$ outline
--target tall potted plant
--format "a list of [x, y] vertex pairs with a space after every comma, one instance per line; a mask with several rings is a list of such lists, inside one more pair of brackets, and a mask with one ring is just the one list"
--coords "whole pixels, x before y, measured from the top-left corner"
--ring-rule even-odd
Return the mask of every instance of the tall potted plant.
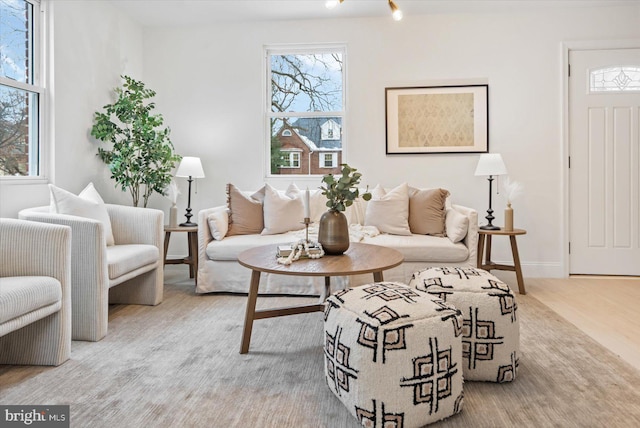
[[122, 190], [130, 192], [134, 206], [138, 206], [141, 197], [145, 208], [150, 196], [155, 192], [163, 195], [172, 178], [172, 170], [182, 157], [174, 153], [174, 147], [169, 138], [170, 128], [163, 127], [163, 117], [159, 114], [151, 114], [156, 104], [149, 100], [156, 95], [155, 91], [145, 88], [144, 83], [125, 75], [122, 87], [115, 88], [117, 99], [114, 103], [103, 106], [104, 111], [95, 113], [91, 135], [100, 141], [112, 144], [110, 149], [99, 147], [97, 156], [110, 167], [111, 177]]
[[[343, 212], [347, 207], [351, 206], [360, 195], [358, 185], [362, 175], [355, 169], [346, 164], [342, 164], [342, 175], [337, 177], [331, 174], [323, 175], [322, 180], [323, 185], [320, 188], [328, 200], [326, 204], [329, 210], [322, 215], [319, 224], [319, 231], [318, 240], [322, 245], [326, 254], [342, 254], [349, 248], [349, 231], [346, 217]], [[365, 191], [361, 196], [366, 201], [371, 200], [371, 194]]]

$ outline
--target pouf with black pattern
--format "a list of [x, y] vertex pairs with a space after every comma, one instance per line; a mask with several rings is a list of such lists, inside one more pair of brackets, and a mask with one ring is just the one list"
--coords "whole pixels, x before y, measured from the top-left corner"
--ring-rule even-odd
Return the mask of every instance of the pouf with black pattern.
[[463, 371], [465, 380], [501, 382], [508, 382], [515, 379], [519, 362], [519, 322], [517, 316], [517, 305], [514, 293], [507, 285], [485, 270], [475, 268], [445, 267], [430, 267], [414, 273], [409, 283], [410, 287], [421, 293], [439, 298], [454, 306], [462, 312], [464, 327], [462, 337], [464, 366]]

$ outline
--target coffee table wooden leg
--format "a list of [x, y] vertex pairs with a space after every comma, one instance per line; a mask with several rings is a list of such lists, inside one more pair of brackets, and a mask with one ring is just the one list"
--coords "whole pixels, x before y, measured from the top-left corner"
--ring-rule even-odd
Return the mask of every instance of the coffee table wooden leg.
[[245, 318], [240, 354], [244, 354], [248, 353], [251, 337], [253, 323], [254, 319], [256, 302], [258, 293], [258, 289], [260, 277], [260, 272], [253, 270], [251, 277], [251, 281], [249, 289]]
[[379, 272], [373, 272], [374, 282], [382, 282], [383, 280], [383, 275], [382, 271], [377, 271]]
[[320, 297], [320, 301], [321, 303], [325, 301], [329, 296], [331, 294], [331, 290], [330, 277], [326, 276], [325, 279], [324, 288], [323, 292]]
[[517, 280], [520, 295], [521, 294], [526, 294], [524, 281], [523, 278], [516, 240], [516, 236], [510, 236], [510, 238], [512, 253]]

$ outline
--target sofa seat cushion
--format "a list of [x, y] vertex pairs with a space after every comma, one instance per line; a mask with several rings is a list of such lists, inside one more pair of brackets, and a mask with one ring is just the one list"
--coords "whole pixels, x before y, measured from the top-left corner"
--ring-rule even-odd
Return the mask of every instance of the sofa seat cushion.
[[257, 246], [270, 245], [278, 245], [296, 242], [301, 238], [291, 233], [281, 233], [283, 234], [265, 235], [238, 235], [228, 236], [220, 241], [211, 241], [207, 246], [205, 251], [208, 259], [218, 261], [236, 261], [240, 252]]
[[462, 242], [454, 243], [447, 238], [438, 237], [427, 235], [421, 235], [413, 234], [409, 236], [404, 236], [385, 234], [381, 234], [374, 237], [365, 237], [361, 242], [368, 244], [380, 245], [396, 249], [403, 254], [405, 262], [458, 262], [466, 260], [469, 256], [468, 248]]
[[125, 245], [116, 245], [107, 247], [107, 259], [109, 279], [112, 280], [137, 269], [154, 263], [159, 260], [160, 255], [157, 247], [153, 245], [141, 244], [127, 244]]
[[6, 277], [0, 278], [0, 324], [47, 306], [56, 304], [61, 308], [62, 290], [60, 282], [55, 278], [44, 276], [21, 276], [19, 277]]

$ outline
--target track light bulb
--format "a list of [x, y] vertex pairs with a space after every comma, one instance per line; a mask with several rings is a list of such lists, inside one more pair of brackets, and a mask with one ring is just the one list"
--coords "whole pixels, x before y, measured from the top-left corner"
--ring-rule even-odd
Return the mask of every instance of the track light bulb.
[[403, 18], [403, 14], [401, 10], [396, 5], [393, 0], [388, 0], [389, 6], [392, 12], [392, 16], [394, 20], [399, 21]]
[[328, 9], [334, 9], [338, 4], [343, 2], [345, 0], [327, 0], [325, 3], [325, 7]]

